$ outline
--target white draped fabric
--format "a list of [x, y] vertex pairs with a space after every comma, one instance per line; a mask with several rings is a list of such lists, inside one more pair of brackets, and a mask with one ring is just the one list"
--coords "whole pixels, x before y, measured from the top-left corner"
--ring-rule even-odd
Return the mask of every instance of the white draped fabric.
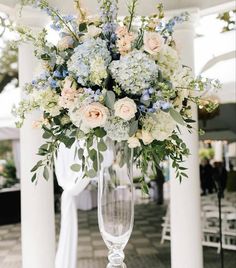
[[82, 179], [83, 175], [82, 172], [79, 173], [71, 171], [70, 166], [75, 163], [79, 163], [79, 159], [74, 157], [75, 147], [79, 145], [75, 143], [74, 144], [71, 149], [67, 149], [62, 143], [59, 149], [57, 158], [55, 162], [55, 170], [57, 178], [59, 184], [64, 190], [62, 195], [61, 202], [61, 227], [58, 248], [55, 261], [55, 268], [76, 268], [77, 256], [77, 238], [78, 234], [77, 219], [77, 210], [76, 201], [75, 197], [78, 195], [86, 188], [90, 181], [87, 177]]

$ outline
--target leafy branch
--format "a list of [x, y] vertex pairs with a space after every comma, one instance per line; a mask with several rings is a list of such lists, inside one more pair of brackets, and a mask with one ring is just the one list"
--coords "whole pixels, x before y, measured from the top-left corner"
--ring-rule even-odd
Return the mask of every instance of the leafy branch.
[[128, 31], [130, 31], [132, 26], [132, 23], [134, 19], [135, 15], [135, 11], [137, 6], [138, 0], [131, 0], [131, 1], [128, 6], [128, 10], [130, 15], [129, 20]]

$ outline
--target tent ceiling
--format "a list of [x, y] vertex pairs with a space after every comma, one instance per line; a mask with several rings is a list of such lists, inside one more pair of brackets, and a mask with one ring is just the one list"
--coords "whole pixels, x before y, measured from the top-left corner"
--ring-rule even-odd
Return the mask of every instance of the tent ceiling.
[[16, 128], [7, 128], [9, 127], [1, 128], [0, 126], [0, 141], [3, 140], [19, 140], [20, 136], [20, 130]]
[[225, 131], [211, 131], [207, 132], [199, 137], [200, 140], [225, 140], [231, 143], [236, 141], [236, 134], [234, 132], [227, 130]]
[[217, 140], [227, 140], [231, 142], [236, 140], [236, 103], [229, 103], [227, 104], [221, 104], [220, 106], [220, 110], [219, 115], [218, 115], [212, 119], [206, 121], [204, 120], [199, 120], [199, 124], [200, 128], [204, 130], [207, 133], [199, 138], [204, 140], [208, 139]]
[[[220, 5], [228, 3], [232, 3], [234, 1], [224, 0], [175, 0], [177, 1], [169, 0], [163, 0], [162, 2], [167, 10], [180, 9], [184, 9], [193, 7], [197, 7], [201, 9], [202, 10], [211, 8]], [[140, 0], [139, 3], [139, 9], [138, 7], [139, 14], [143, 14], [141, 15], [153, 13], [154, 9], [154, 8], [158, 2], [159, 1], [153, 0]], [[74, 10], [73, 5], [73, 0], [67, 0], [65, 5], [65, 0], [49, 0], [49, 2], [56, 6], [60, 9], [66, 12], [70, 12], [70, 11]], [[92, 13], [96, 13], [98, 7], [97, 0], [81, 0], [82, 4]], [[17, 3], [20, 3], [20, 0], [0, 0], [1, 5], [2, 4], [13, 8]], [[126, 10], [126, 6], [127, 0], [119, 0], [120, 4], [120, 10]]]

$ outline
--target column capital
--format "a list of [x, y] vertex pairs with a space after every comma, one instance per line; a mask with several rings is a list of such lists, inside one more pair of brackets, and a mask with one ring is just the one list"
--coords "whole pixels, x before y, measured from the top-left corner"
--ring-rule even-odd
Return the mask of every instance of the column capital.
[[50, 20], [49, 16], [48, 16], [38, 9], [34, 8], [30, 6], [24, 6], [23, 9], [20, 5], [16, 5], [14, 9], [14, 13], [12, 17], [13, 20], [17, 23], [18, 23], [34, 28], [41, 28], [45, 26]]
[[48, 16], [38, 9], [34, 8], [30, 6], [24, 6], [22, 9], [22, 6], [18, 3], [14, 5], [10, 5], [2, 4], [0, 2], [0, 7], [1, 11], [7, 14], [11, 20], [12, 20], [17, 23], [26, 25], [26, 26], [34, 28], [40, 28], [45, 26], [50, 20], [49, 16]]

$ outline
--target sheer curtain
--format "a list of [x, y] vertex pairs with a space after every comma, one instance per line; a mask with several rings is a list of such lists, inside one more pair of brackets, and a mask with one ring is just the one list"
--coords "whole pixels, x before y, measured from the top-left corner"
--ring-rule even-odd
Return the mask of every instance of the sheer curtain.
[[58, 247], [55, 262], [55, 268], [77, 268], [77, 239], [78, 235], [77, 216], [77, 212], [75, 196], [79, 195], [87, 186], [91, 180], [88, 178], [82, 178], [84, 173], [80, 172], [81, 173], [73, 172], [70, 168], [70, 166], [75, 163], [79, 163], [81, 161], [77, 158], [78, 157], [74, 158], [74, 154], [76, 146], [80, 147], [81, 144], [75, 142], [71, 149], [66, 148], [63, 143], [60, 145], [56, 161], [55, 162], [55, 170], [58, 182], [58, 183], [64, 190], [62, 194], [61, 203], [61, 226]]

